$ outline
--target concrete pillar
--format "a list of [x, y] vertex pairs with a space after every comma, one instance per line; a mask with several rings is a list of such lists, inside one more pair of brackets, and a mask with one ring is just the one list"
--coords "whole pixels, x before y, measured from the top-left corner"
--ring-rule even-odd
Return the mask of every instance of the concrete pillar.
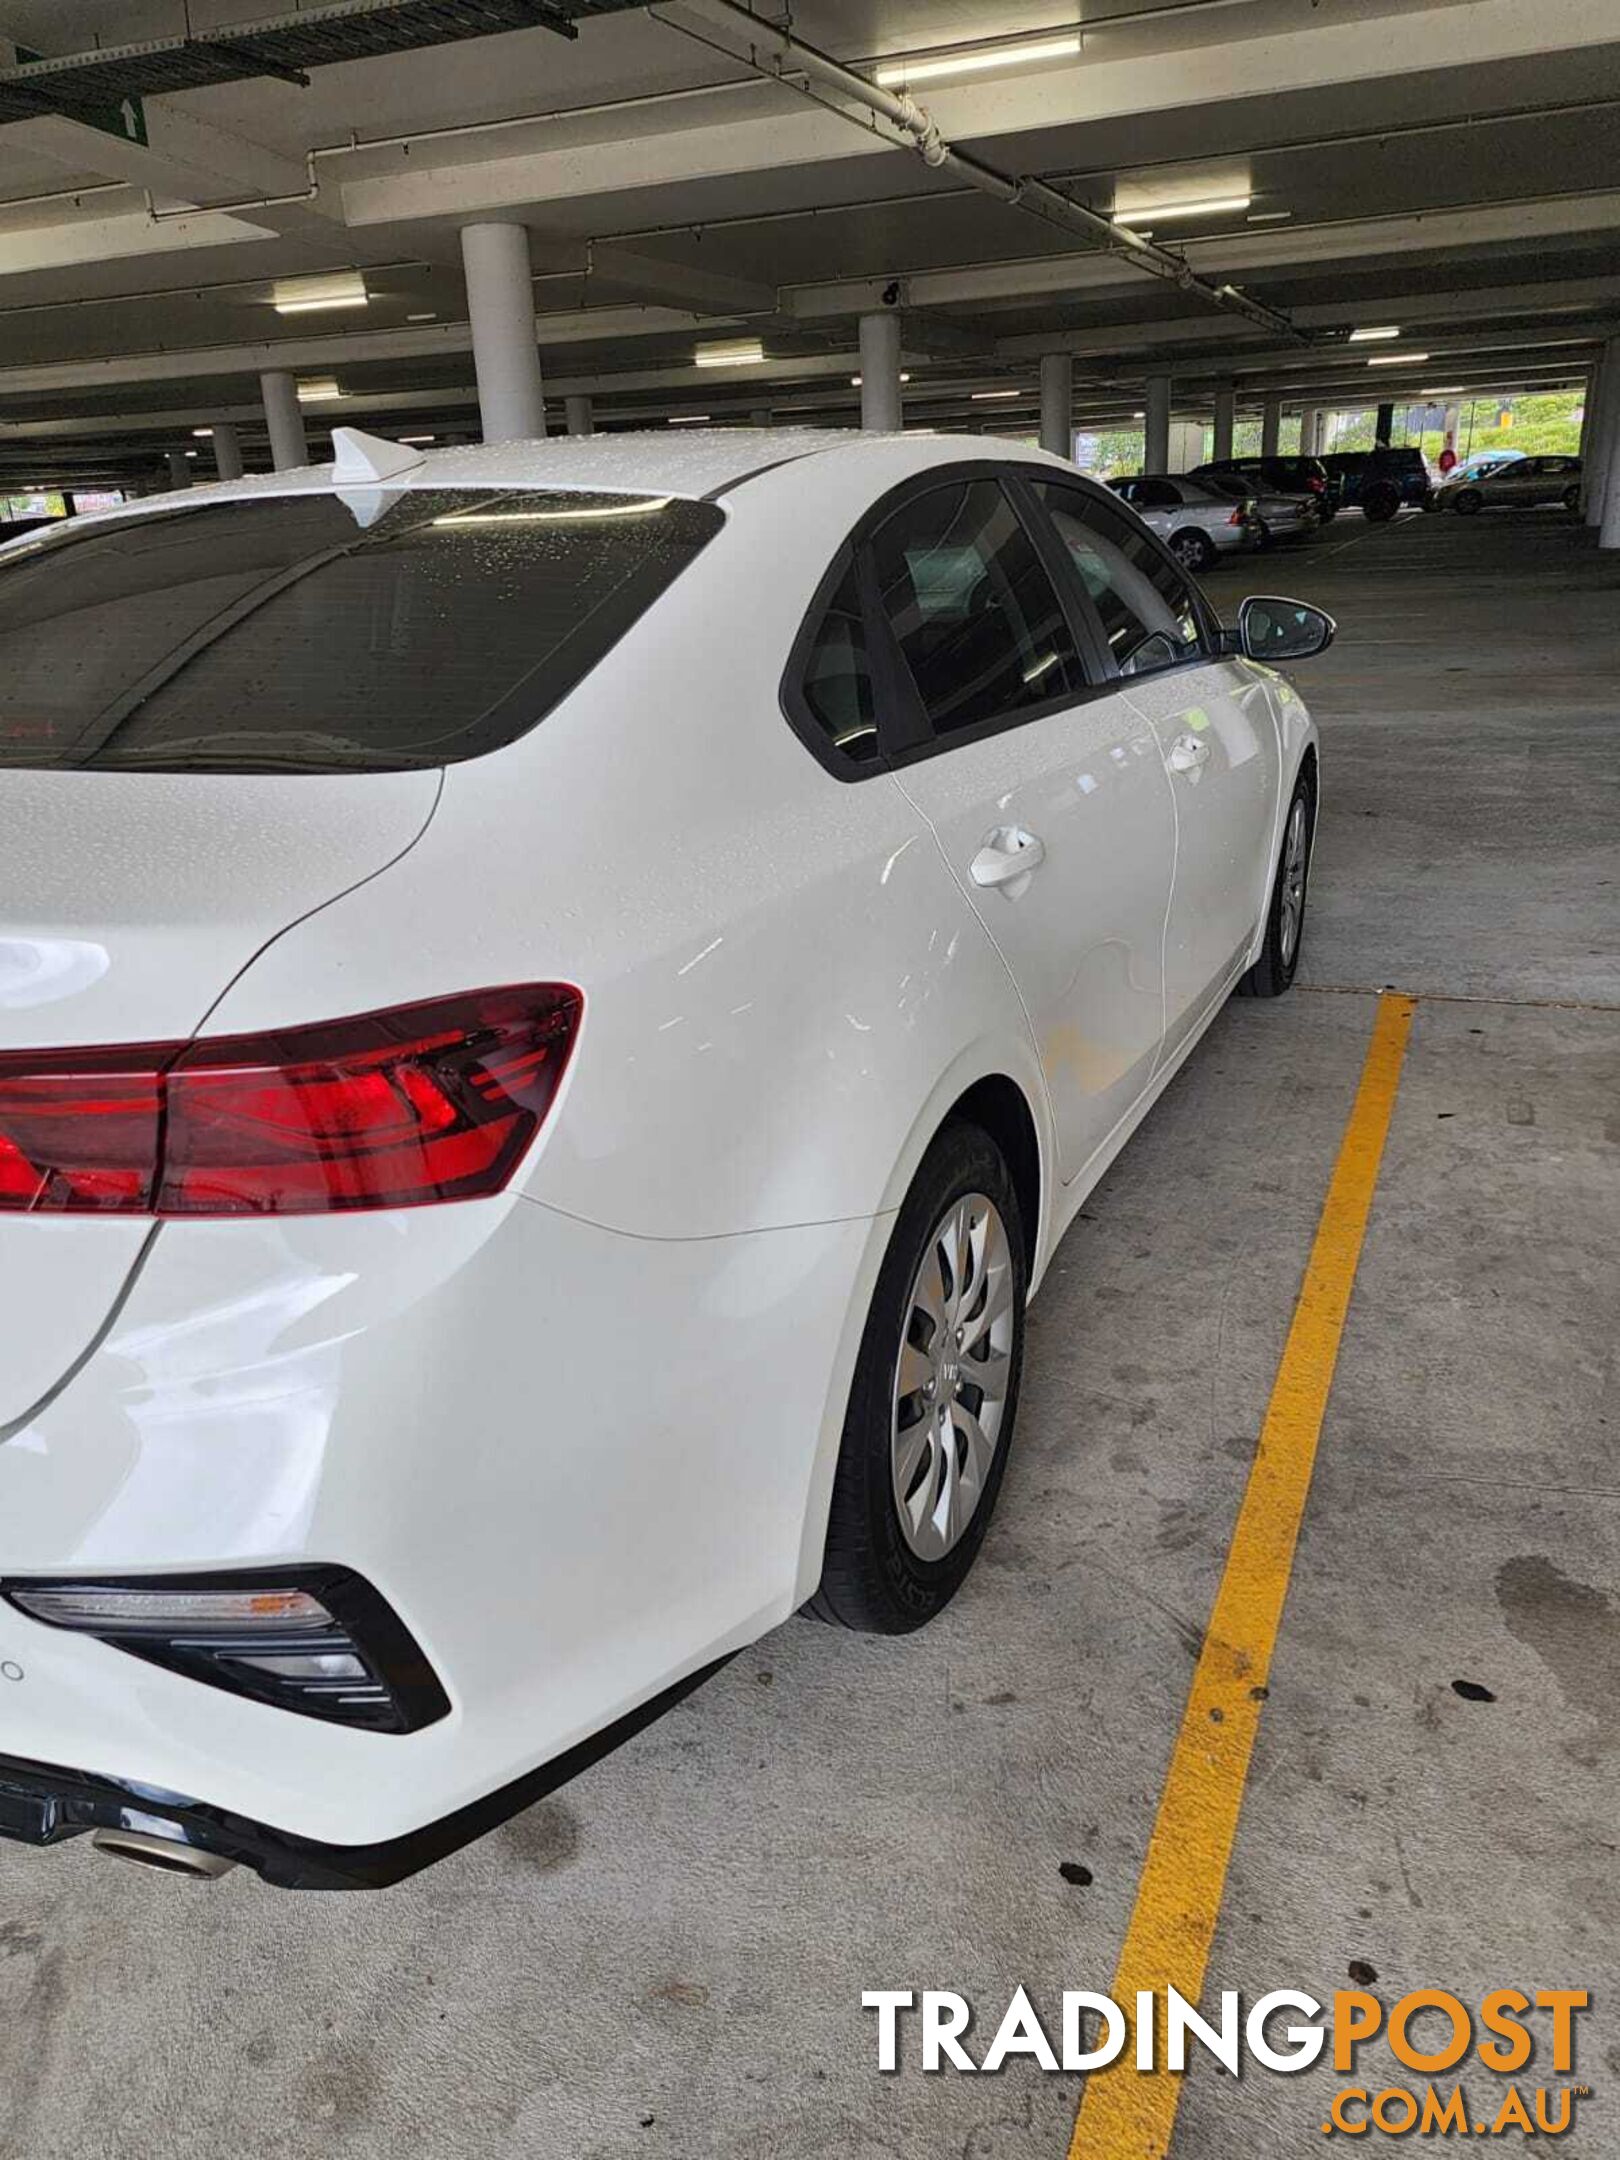
[[244, 469], [238, 429], [234, 423], [215, 423], [212, 432], [211, 448], [217, 476], [222, 480], [232, 480], [242, 477]]
[[1040, 363], [1040, 445], [1045, 450], [1071, 461], [1073, 456], [1073, 357], [1064, 351], [1042, 355]]
[[1586, 428], [1591, 447], [1583, 468], [1585, 495], [1585, 523], [1602, 528], [1614, 485], [1612, 469], [1615, 449], [1620, 443], [1620, 336], [1606, 342], [1599, 370], [1595, 417]]
[[528, 228], [511, 222], [474, 223], [461, 228], [461, 239], [483, 439], [486, 443], [544, 437], [545, 427], [542, 379], [537, 341]]
[[262, 372], [260, 382], [269, 434], [273, 468], [278, 471], [301, 467], [309, 462], [303, 415], [297, 397], [296, 381], [291, 372], [279, 371]]
[[1216, 461], [1227, 459], [1233, 456], [1236, 418], [1236, 393], [1234, 384], [1226, 383], [1217, 386], [1214, 401], [1212, 459]]
[[191, 466], [184, 451], [171, 449], [165, 453], [168, 473], [168, 486], [170, 490], [182, 489], [190, 486], [192, 481]]
[[1392, 444], [1395, 408], [1392, 401], [1378, 404], [1375, 422], [1375, 447], [1388, 448]]
[[564, 399], [566, 431], [570, 437], [589, 437], [595, 432], [591, 397], [585, 394], [569, 394]]
[[1150, 473], [1162, 473], [1168, 469], [1172, 379], [1166, 374], [1148, 378], [1145, 388], [1144, 460], [1143, 470]]
[[1277, 397], [1267, 397], [1263, 402], [1261, 428], [1261, 456], [1274, 457], [1279, 454], [1282, 413], [1281, 400]]
[[901, 324], [898, 312], [887, 310], [861, 316], [859, 323], [859, 342], [861, 385], [861, 426], [865, 431], [898, 432], [903, 425], [900, 375]]

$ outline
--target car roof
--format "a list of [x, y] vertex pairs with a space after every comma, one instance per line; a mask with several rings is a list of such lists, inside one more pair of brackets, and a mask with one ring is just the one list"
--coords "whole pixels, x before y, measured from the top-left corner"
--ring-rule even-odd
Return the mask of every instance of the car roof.
[[895, 476], [964, 461], [1037, 462], [1081, 480], [1072, 465], [1024, 443], [922, 432], [883, 433], [846, 429], [722, 428], [645, 431], [423, 449], [335, 428], [334, 443], [349, 462], [342, 469], [335, 461], [163, 492], [60, 522], [79, 532], [113, 519], [222, 502], [303, 494], [460, 488], [632, 493], [698, 500], [718, 496], [750, 477], [815, 458], [882, 462]]

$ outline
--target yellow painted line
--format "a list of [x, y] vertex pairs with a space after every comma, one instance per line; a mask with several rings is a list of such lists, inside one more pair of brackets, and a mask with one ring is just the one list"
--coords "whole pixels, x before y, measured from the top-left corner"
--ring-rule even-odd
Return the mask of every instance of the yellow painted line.
[[[1280, 1624], [1320, 1433], [1404, 1058], [1415, 1000], [1382, 995], [1358, 1088], [1326, 1197], [1167, 1777], [1111, 1993], [1129, 2014], [1138, 1990], [1162, 1990], [1173, 1984], [1189, 2001], [1199, 1997], [1219, 1914], [1265, 1688]], [[1089, 2079], [1075, 2123], [1068, 2160], [1167, 2160], [1183, 2079], [1180, 2073], [1135, 2070], [1131, 2052]]]

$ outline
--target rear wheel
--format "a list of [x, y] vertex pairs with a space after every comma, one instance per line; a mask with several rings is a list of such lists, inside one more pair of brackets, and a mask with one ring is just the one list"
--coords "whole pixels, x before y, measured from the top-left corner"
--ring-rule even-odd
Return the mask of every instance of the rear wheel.
[[896, 1220], [858, 1355], [832, 1497], [822, 1580], [808, 1610], [822, 1618], [871, 1633], [908, 1633], [935, 1617], [961, 1586], [982, 1544], [1000, 1487], [1015, 1422], [1022, 1359], [1027, 1272], [1019, 1198], [1000, 1150], [976, 1125], [952, 1124], [931, 1145]]
[[1479, 513], [1483, 506], [1483, 497], [1476, 488], [1464, 488], [1458, 492], [1453, 501], [1453, 508], [1459, 516], [1471, 516]]
[[1388, 522], [1394, 519], [1400, 506], [1399, 490], [1388, 484], [1378, 484], [1367, 490], [1362, 498], [1361, 505], [1365, 517], [1371, 522]]
[[1297, 970], [1302, 941], [1314, 823], [1314, 783], [1309, 767], [1300, 774], [1285, 818], [1283, 841], [1267, 918], [1265, 941], [1258, 959], [1241, 979], [1238, 988], [1241, 996], [1278, 997], [1290, 987]]
[[1196, 574], [1207, 570], [1216, 558], [1216, 551], [1207, 537], [1196, 529], [1187, 529], [1173, 535], [1168, 543], [1171, 554], [1181, 566]]
[[1570, 485], [1564, 492], [1561, 499], [1564, 507], [1570, 512], [1574, 513], [1579, 511], [1581, 499], [1581, 492], [1578, 485]]

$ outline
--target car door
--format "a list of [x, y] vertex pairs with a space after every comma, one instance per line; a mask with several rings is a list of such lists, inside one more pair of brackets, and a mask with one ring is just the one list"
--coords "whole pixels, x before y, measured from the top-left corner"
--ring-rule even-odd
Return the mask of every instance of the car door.
[[1279, 811], [1281, 747], [1266, 671], [1220, 654], [1213, 619], [1190, 582], [1159, 546], [1111, 504], [1067, 482], [1040, 480], [1034, 488], [1081, 581], [1126, 694], [1150, 725], [1173, 795], [1177, 822], [1176, 873], [1165, 946], [1166, 1057], [1171, 1056], [1241, 972], [1263, 908]]
[[1009, 969], [1028, 1015], [1049, 1093], [1065, 1182], [1083, 1170], [1141, 1095], [1156, 1064], [1163, 1033], [1162, 941], [1174, 870], [1174, 802], [1150, 724], [1117, 692], [1101, 654], [1087, 645], [1081, 618], [1058, 594], [1062, 564], [1042, 554], [1017, 495], [993, 466], [974, 466], [948, 479], [932, 473], [893, 504], [870, 534], [862, 558], [877, 639], [886, 641], [889, 669], [884, 742], [897, 782], [933, 829], [945, 859]]

